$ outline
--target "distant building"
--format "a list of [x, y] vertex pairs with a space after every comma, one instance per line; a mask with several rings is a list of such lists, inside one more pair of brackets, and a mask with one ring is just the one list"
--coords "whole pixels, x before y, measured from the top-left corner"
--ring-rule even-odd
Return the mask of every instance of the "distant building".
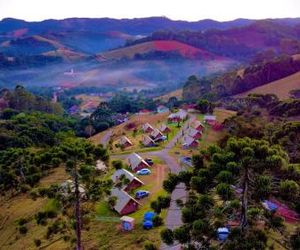
[[187, 131], [189, 136], [197, 140], [198, 138], [199, 140], [202, 136], [202, 132], [193, 128], [189, 128], [191, 129], [187, 129], [189, 130]]
[[151, 132], [150, 136], [153, 140], [157, 140], [164, 136], [162, 132], [160, 130], [156, 129], [155, 129]]
[[127, 159], [128, 164], [132, 170], [136, 172], [141, 169], [144, 168], [149, 168], [150, 166], [141, 156], [136, 153], [132, 153]]
[[131, 173], [125, 169], [117, 169], [112, 176], [112, 179], [115, 184], [121, 179], [123, 175], [129, 182], [123, 189], [126, 192], [141, 186], [145, 184], [142, 181], [136, 177]]
[[207, 124], [212, 125], [213, 125], [217, 122], [216, 117], [215, 115], [205, 115], [204, 118], [204, 120]]
[[129, 214], [135, 212], [138, 208], [139, 204], [140, 205], [138, 201], [137, 201], [125, 191], [117, 188], [113, 188], [111, 191], [111, 195], [112, 197], [116, 197], [116, 203], [114, 207], [113, 207], [115, 211], [119, 213], [120, 215], [124, 215]]
[[184, 138], [183, 136], [182, 143], [183, 148], [193, 148], [198, 147], [199, 144], [197, 140], [192, 137], [188, 136], [185, 136]]
[[191, 124], [191, 127], [199, 131], [202, 131], [204, 129], [204, 125], [198, 120], [194, 120]]
[[[75, 193], [75, 185], [73, 181], [72, 180], [68, 180], [64, 182], [60, 185], [61, 192], [62, 190], [63, 195], [67, 197], [68, 196], [72, 193]], [[79, 190], [79, 194], [81, 198], [86, 198], [86, 192], [83, 186], [81, 185], [79, 185], [78, 190]]]
[[155, 129], [148, 123], [146, 123], [142, 125], [142, 129], [144, 133], [150, 133]]
[[168, 121], [171, 122], [176, 122], [185, 120], [187, 118], [188, 114], [185, 110], [181, 109], [179, 111], [175, 113], [171, 113], [168, 117]]
[[167, 134], [171, 132], [171, 130], [166, 124], [162, 124], [159, 128], [159, 132], [160, 131], [165, 134]]
[[155, 142], [148, 136], [147, 135], [143, 136], [142, 144], [146, 147], [151, 147], [155, 146]]
[[169, 108], [165, 107], [167, 106], [159, 105], [157, 108], [157, 112], [160, 113], [164, 113], [169, 112]]
[[129, 147], [133, 145], [131, 141], [130, 141], [128, 137], [124, 136], [122, 136], [119, 141], [119, 144], [125, 148]]
[[97, 160], [96, 163], [95, 169], [98, 171], [106, 171], [107, 170], [107, 166], [106, 165], [103, 161], [99, 160]]

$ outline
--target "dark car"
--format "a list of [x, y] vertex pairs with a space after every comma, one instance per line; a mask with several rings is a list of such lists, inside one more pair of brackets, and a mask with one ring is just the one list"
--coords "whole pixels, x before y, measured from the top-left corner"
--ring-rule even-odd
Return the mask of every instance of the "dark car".
[[193, 166], [192, 162], [192, 158], [187, 156], [182, 156], [184, 157], [180, 157], [180, 161], [181, 163], [191, 167]]
[[154, 164], [152, 159], [150, 158], [146, 158], [145, 161], [151, 166]]
[[149, 196], [150, 192], [145, 190], [138, 190], [135, 194], [135, 198], [137, 199], [141, 199], [145, 197]]

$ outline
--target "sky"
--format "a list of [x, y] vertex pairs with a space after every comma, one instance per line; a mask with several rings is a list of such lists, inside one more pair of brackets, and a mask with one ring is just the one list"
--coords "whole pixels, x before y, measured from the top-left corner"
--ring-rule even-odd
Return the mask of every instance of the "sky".
[[300, 17], [300, 0], [0, 0], [0, 19], [10, 17], [32, 21], [38, 21], [48, 19], [60, 19], [72, 17], [92, 17], [132, 18], [155, 16], [165, 16], [174, 20], [182, 20], [195, 21], [208, 18], [220, 21], [232, 20], [238, 18], [260, 19], [269, 18]]

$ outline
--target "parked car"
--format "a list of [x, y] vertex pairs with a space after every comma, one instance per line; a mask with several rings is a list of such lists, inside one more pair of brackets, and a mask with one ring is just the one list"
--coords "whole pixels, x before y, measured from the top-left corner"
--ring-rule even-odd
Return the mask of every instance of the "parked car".
[[182, 156], [184, 157], [180, 157], [180, 161], [181, 163], [191, 167], [193, 166], [192, 159], [192, 157], [186, 156]]
[[145, 158], [145, 161], [151, 166], [154, 164], [152, 159], [150, 158]]
[[147, 175], [151, 174], [151, 171], [149, 169], [145, 168], [143, 169], [142, 169], [138, 171], [137, 172], [138, 175]]
[[167, 136], [161, 136], [161, 137], [154, 140], [154, 142], [161, 142], [167, 140]]
[[145, 190], [138, 190], [135, 194], [135, 198], [137, 199], [141, 199], [150, 195], [150, 192]]

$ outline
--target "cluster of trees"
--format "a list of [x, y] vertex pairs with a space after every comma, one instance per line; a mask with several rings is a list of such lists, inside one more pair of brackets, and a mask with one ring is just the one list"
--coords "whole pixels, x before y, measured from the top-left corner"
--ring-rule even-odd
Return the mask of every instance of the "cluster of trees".
[[[164, 242], [171, 245], [174, 240], [187, 245], [192, 249], [198, 249], [199, 246], [209, 248], [216, 236], [216, 228], [224, 226], [231, 220], [240, 221], [238, 229], [233, 229], [224, 245], [224, 249], [265, 249], [267, 241], [267, 234], [256, 227], [259, 221], [265, 221], [267, 230], [274, 227], [282, 227], [282, 221], [273, 214], [263, 211], [260, 201], [267, 199], [272, 195], [280, 196], [295, 208], [299, 207], [299, 194], [300, 188], [294, 175], [286, 176], [287, 169], [291, 168], [288, 157], [280, 147], [271, 145], [266, 141], [247, 138], [230, 138], [223, 147], [211, 146], [193, 157], [193, 168], [177, 175], [172, 174], [163, 184], [166, 191], [171, 192], [179, 182], [184, 182], [190, 191], [186, 203], [182, 205], [182, 217], [184, 225], [174, 230], [166, 229], [162, 231], [161, 235]], [[216, 193], [224, 202], [216, 203], [214, 197]], [[294, 195], [286, 195], [290, 192]], [[280, 182], [274, 181], [279, 178]], [[237, 191], [241, 188], [241, 193]]]
[[28, 112], [35, 111], [39, 111], [47, 113], [62, 115], [63, 114], [63, 110], [61, 106], [57, 103], [53, 103], [45, 98], [38, 96], [34, 95], [28, 91], [22, 86], [18, 85], [19, 86], [16, 86], [14, 90], [2, 89], [0, 92], [0, 99], [6, 104], [6, 108], [10, 108], [15, 110]]
[[275, 57], [271, 59], [247, 66], [242, 70], [236, 70], [215, 76], [198, 78], [194, 76], [190, 76], [183, 87], [183, 96], [184, 100], [195, 100], [199, 98], [205, 98], [215, 100], [219, 98], [237, 94], [285, 77], [299, 71], [300, 69], [300, 61], [293, 58], [293, 57], [284, 55], [285, 56]]
[[25, 113], [10, 109], [5, 109], [0, 115], [1, 120], [0, 127], [0, 150], [5, 150], [9, 148], [44, 147], [58, 145], [65, 137], [74, 135], [75, 120], [69, 118], [65, 118], [61, 116], [39, 112]]
[[299, 150], [300, 150], [299, 145], [300, 141], [299, 134], [299, 128], [300, 124], [297, 120], [293, 121], [284, 118], [291, 118], [290, 115], [294, 116], [299, 113], [299, 99], [288, 100], [286, 101], [281, 101], [274, 95], [268, 94], [264, 95], [256, 94], [252, 94], [245, 98], [235, 100], [228, 105], [238, 111], [236, 116], [229, 118], [224, 121], [224, 126], [227, 131], [227, 136], [224, 138], [225, 142], [227, 137], [232, 136], [243, 137], [247, 136], [253, 138], [266, 140], [273, 144], [279, 144], [288, 153], [291, 162], [295, 163], [299, 162], [300, 157]]
[[138, 94], [131, 94], [122, 92], [117, 94], [109, 101], [100, 103], [96, 110], [92, 113], [90, 117], [83, 119], [78, 123], [76, 127], [77, 135], [82, 136], [89, 136], [95, 133], [101, 132], [114, 125], [118, 124], [118, 114], [135, 113], [141, 110], [146, 109], [152, 111], [156, 110], [156, 104], [153, 99], [144, 97]]

